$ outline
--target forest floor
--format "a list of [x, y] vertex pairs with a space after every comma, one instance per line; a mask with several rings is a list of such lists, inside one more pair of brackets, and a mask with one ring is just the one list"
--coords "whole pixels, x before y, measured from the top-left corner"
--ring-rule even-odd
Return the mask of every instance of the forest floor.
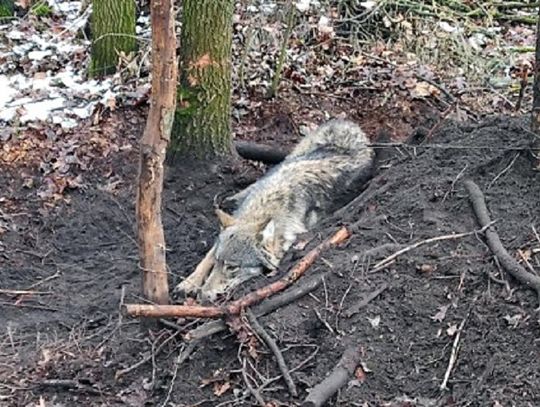
[[[434, 237], [480, 230], [462, 181], [472, 178], [483, 191], [496, 229], [509, 253], [534, 273], [540, 271], [540, 175], [530, 170], [527, 147], [530, 137], [524, 106], [516, 110], [516, 101], [526, 105], [531, 98], [527, 89], [520, 100], [517, 86], [507, 92], [492, 89], [470, 98], [456, 86], [456, 78], [429, 64], [435, 76], [418, 66], [406, 52], [375, 45], [339, 74], [341, 82], [321, 63], [314, 63], [300, 82], [291, 63], [277, 100], [266, 100], [257, 89], [261, 82], [234, 89], [235, 137], [283, 147], [294, 143], [310, 128], [336, 115], [357, 121], [373, 139], [385, 131], [397, 142], [419, 133], [427, 138], [421, 146], [396, 146], [360, 201], [333, 223], [319, 226], [306, 248], [293, 249], [281, 268], [285, 271], [308, 250], [345, 223], [354, 233], [346, 243], [329, 251], [309, 270], [306, 279], [324, 273], [324, 282], [314, 292], [258, 320], [280, 346], [300, 395], [289, 396], [272, 353], [252, 341], [240, 344], [242, 336], [225, 331], [201, 342], [181, 365], [177, 357], [185, 348], [184, 335], [203, 321], [174, 321], [177, 328], [165, 327], [150, 337], [140, 334], [138, 321], [121, 315], [120, 304], [141, 301], [134, 209], [139, 140], [145, 121], [144, 83], [135, 84], [131, 100], [99, 96], [87, 119], [76, 119], [64, 109], [60, 120], [5, 121], [1, 134], [0, 175], [0, 406], [259, 406], [247, 389], [246, 378], [269, 406], [297, 406], [312, 387], [323, 379], [351, 343], [361, 344], [362, 370], [327, 404], [334, 406], [540, 406], [540, 323], [536, 294], [506, 275], [478, 233], [428, 244], [403, 254], [380, 271], [373, 265], [401, 247]], [[207, 251], [219, 228], [212, 209], [215, 194], [231, 194], [257, 179], [266, 168], [255, 163], [187, 162], [167, 168], [163, 215], [172, 285], [189, 273]], [[333, 60], [332, 68], [351, 48], [337, 39], [321, 54]], [[529, 26], [516, 25], [504, 29], [505, 39], [521, 32], [520, 41], [532, 45]], [[43, 65], [27, 61], [25, 66], [36, 80]], [[269, 281], [263, 277], [238, 290], [235, 296]], [[20, 90], [35, 98], [33, 86]], [[457, 359], [451, 362], [454, 347], [458, 346]], [[448, 369], [447, 387], [441, 390]], [[62, 63], [55, 61], [52, 72]]]

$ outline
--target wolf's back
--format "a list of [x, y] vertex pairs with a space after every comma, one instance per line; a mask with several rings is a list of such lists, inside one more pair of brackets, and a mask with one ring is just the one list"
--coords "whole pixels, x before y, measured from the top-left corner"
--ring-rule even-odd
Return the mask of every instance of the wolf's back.
[[369, 140], [359, 126], [352, 122], [343, 120], [332, 120], [320, 126], [315, 132], [303, 138], [286, 158], [289, 159], [300, 157], [306, 157], [313, 154], [322, 155], [329, 155], [329, 154], [354, 156], [365, 153], [369, 153], [372, 151], [367, 146]]
[[273, 169], [250, 188], [248, 194], [234, 215], [263, 219], [276, 217], [285, 218], [293, 225], [295, 219], [303, 221], [308, 212], [316, 211], [320, 217], [333, 210], [335, 205], [343, 204], [343, 200], [348, 200], [350, 194], [357, 193], [359, 187], [367, 181], [372, 175], [374, 153], [368, 144], [369, 140], [357, 124], [343, 120], [332, 120], [305, 137], [286, 158], [282, 163]]

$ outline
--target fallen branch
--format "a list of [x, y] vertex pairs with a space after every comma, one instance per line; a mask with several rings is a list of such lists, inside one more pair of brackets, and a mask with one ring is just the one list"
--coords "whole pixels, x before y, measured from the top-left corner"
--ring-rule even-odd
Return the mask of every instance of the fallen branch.
[[[253, 308], [253, 313], [258, 317], [264, 316], [301, 298], [318, 288], [322, 283], [325, 274], [323, 273], [303, 281], [289, 290], [269, 299], [263, 303], [258, 305]], [[188, 341], [194, 341], [202, 339], [227, 330], [227, 326], [225, 322], [221, 320], [208, 322], [192, 330], [185, 335], [184, 339]]]
[[302, 407], [320, 407], [341, 388], [346, 384], [355, 371], [360, 362], [361, 350], [360, 346], [354, 346], [345, 350], [340, 360], [331, 373], [321, 382], [311, 389], [308, 396], [302, 404]]
[[513, 258], [504, 247], [497, 232], [492, 228], [489, 214], [484, 195], [476, 183], [471, 180], [467, 180], [464, 184], [472, 204], [478, 223], [486, 229], [485, 233], [488, 246], [505, 270], [515, 279], [536, 291], [539, 303], [540, 305], [540, 277], [530, 273]]
[[276, 359], [279, 368], [287, 385], [290, 394], [295, 397], [298, 395], [297, 391], [296, 386], [292, 378], [282, 353], [277, 344], [264, 328], [258, 321], [255, 315], [251, 310], [247, 310], [246, 314], [252, 329], [266, 344], [270, 349], [273, 353]]
[[287, 151], [279, 150], [269, 146], [255, 143], [249, 142], [236, 141], [234, 144], [237, 152], [242, 158], [249, 160], [262, 162], [263, 163], [272, 165], [277, 164], [284, 160], [287, 155]]
[[299, 279], [320, 256], [322, 252], [341, 243], [349, 238], [350, 234], [348, 228], [342, 227], [332, 236], [306, 254], [284, 277], [245, 296], [224, 306], [172, 305], [126, 304], [124, 308], [127, 315], [139, 317], [147, 317], [162, 318], [166, 317], [187, 318], [220, 318], [230, 315], [239, 315], [242, 310], [260, 302], [265, 299], [285, 289]]

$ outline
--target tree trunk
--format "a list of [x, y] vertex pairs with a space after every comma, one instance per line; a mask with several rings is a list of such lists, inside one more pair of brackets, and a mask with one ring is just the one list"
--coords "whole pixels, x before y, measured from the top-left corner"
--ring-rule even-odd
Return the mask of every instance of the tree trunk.
[[178, 89], [177, 111], [175, 116], [170, 153], [173, 159], [181, 155], [208, 156], [232, 153], [230, 116], [231, 80], [232, 19], [234, 7], [233, 0], [183, 0], [183, 9], [180, 58], [180, 85]]
[[118, 54], [121, 52], [128, 54], [136, 49], [136, 5], [135, 0], [93, 0], [93, 6], [91, 24], [93, 43], [92, 41], [91, 61], [89, 73], [92, 77], [107, 75], [115, 72], [118, 61]]
[[533, 90], [533, 102], [531, 124], [532, 131], [536, 134], [536, 138], [533, 142], [532, 148], [533, 160], [533, 165], [536, 170], [540, 170], [540, 10], [539, 8], [537, 23], [536, 41], [535, 60], [535, 70]]
[[140, 145], [140, 156], [139, 179], [137, 199], [138, 238], [144, 297], [154, 303], [165, 304], [169, 302], [164, 231], [161, 218], [164, 160], [174, 118], [177, 80], [176, 49], [176, 41], [174, 27], [175, 21], [173, 7], [174, 0], [161, 0], [152, 2], [151, 9], [152, 44], [152, 91], [148, 116], [143, 136]]
[[0, 0], [0, 19], [5, 18], [13, 17], [14, 13], [14, 1], [12, 0]]

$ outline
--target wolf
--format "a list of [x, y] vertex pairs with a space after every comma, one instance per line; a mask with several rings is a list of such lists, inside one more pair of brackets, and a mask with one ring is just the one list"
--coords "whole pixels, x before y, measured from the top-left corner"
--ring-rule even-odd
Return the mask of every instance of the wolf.
[[285, 254], [294, 243], [299, 235], [311, 230], [341, 205], [372, 177], [375, 153], [369, 145], [369, 140], [359, 126], [350, 121], [335, 119], [324, 124], [301, 140], [287, 157], [256, 182], [226, 200], [236, 205], [236, 209], [231, 215], [220, 209], [215, 210], [221, 226], [221, 230], [212, 248], [192, 273], [176, 287], [175, 292], [189, 295], [196, 294], [204, 301], [214, 302], [219, 295], [224, 294], [266, 270], [276, 270]]

